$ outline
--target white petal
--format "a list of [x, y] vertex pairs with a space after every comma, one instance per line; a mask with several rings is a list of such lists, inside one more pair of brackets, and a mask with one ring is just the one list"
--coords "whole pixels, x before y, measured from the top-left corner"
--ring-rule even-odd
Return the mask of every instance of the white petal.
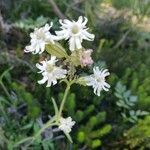
[[85, 20], [82, 24], [82, 26], [85, 26], [87, 23], [88, 20], [85, 16], [84, 18]]
[[104, 85], [107, 89], [108, 88], [109, 91], [110, 85], [109, 84], [105, 82]]
[[57, 82], [58, 81], [54, 80], [52, 81], [53, 85], [57, 84]]
[[75, 41], [74, 37], [71, 37], [69, 41], [69, 49], [72, 51], [76, 50], [75, 49]]
[[40, 50], [39, 54], [40, 54], [44, 52], [45, 48], [45, 42], [41, 42], [40, 45], [41, 52]]
[[72, 23], [70, 20], [66, 19], [65, 19], [62, 21], [66, 24], [71, 25]]
[[47, 80], [47, 77], [43, 77], [43, 79], [37, 82], [40, 84], [44, 84]]
[[82, 48], [80, 39], [77, 37], [75, 37], [75, 40], [77, 49], [81, 49]]
[[24, 52], [29, 53], [27, 52], [32, 52], [33, 51], [33, 47], [30, 45], [31, 46], [26, 46]]
[[45, 31], [49, 31], [51, 27], [50, 28], [49, 24], [45, 24], [44, 29]]
[[82, 32], [84, 36], [84, 40], [85, 39], [89, 41], [93, 41], [95, 37], [95, 35], [93, 34], [91, 34], [85, 30], [82, 31]]
[[83, 17], [81, 16], [79, 16], [77, 23], [80, 24], [82, 24], [83, 20]]
[[40, 73], [44, 71], [44, 67], [41, 65], [37, 63], [36, 66], [39, 70], [42, 70], [40, 71], [38, 72]]
[[40, 48], [38, 44], [37, 44], [35, 49], [36, 49], [34, 53], [36, 54], [40, 52]]

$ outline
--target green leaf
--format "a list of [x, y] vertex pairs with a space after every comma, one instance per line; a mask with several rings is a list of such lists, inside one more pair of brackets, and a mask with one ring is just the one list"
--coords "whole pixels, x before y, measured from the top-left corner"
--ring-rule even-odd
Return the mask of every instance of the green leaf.
[[100, 141], [102, 140], [96, 139], [92, 141], [92, 145], [91, 145], [93, 149], [97, 148], [97, 147], [101, 146], [102, 142]]
[[43, 148], [43, 150], [49, 150], [49, 147], [47, 143], [42, 142]]
[[134, 116], [135, 114], [135, 112], [136, 111], [132, 110], [128, 112], [131, 114], [129, 115]]
[[120, 99], [122, 99], [122, 95], [119, 93], [115, 93], [115, 96]]
[[137, 102], [137, 96], [130, 96], [129, 100], [132, 102], [135, 102], [133, 103]]
[[25, 130], [30, 129], [33, 125], [33, 121], [30, 122], [30, 123], [22, 127], [21, 130]]
[[57, 57], [58, 58], [67, 58], [68, 56], [68, 55], [63, 47], [57, 42], [55, 42], [55, 44], [50, 43], [46, 45], [46, 50], [49, 54]]
[[137, 110], [136, 113], [137, 116], [141, 116], [148, 115], [150, 113], [146, 111]]
[[[33, 129], [35, 134], [38, 133], [38, 132], [40, 129], [39, 125], [36, 123], [35, 123], [33, 127]], [[36, 137], [34, 141], [35, 142], [40, 143], [42, 139], [41, 136], [42, 135], [40, 135]]]
[[84, 112], [80, 110], [78, 110], [75, 115], [75, 118], [79, 123], [82, 119], [83, 121], [84, 116]]
[[71, 136], [70, 137], [69, 133], [65, 133], [64, 131], [64, 133], [70, 142], [73, 143]]
[[13, 69], [13, 67], [11, 67], [9, 68], [2, 73], [0, 77], [0, 81], [2, 82], [3, 77], [7, 77], [9, 72], [9, 71]]
[[54, 106], [55, 114], [56, 116], [58, 113], [58, 107], [54, 98], [52, 98], [53, 106]]
[[80, 131], [77, 136], [77, 140], [81, 143], [85, 141], [86, 137], [85, 133], [82, 131]]

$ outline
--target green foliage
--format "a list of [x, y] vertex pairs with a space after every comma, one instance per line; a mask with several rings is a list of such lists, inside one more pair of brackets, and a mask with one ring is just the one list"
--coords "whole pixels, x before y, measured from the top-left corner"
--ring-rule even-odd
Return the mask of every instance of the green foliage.
[[146, 15], [150, 13], [149, 9], [150, 1], [148, 0], [142, 0], [144, 1], [138, 0], [127, 0], [129, 1], [125, 0], [120, 0], [120, 2], [119, 2], [116, 0], [111, 0], [111, 1], [113, 5], [114, 6], [119, 9], [126, 8], [130, 8], [135, 14], [142, 15], [140, 14], [145, 15]]
[[146, 116], [148, 117], [144, 117], [146, 118], [142, 120], [139, 120], [137, 124], [127, 131], [124, 135], [126, 139], [126, 143], [130, 148], [131, 149], [141, 149], [139, 150], [149, 149], [150, 147], [150, 127], [149, 129], [150, 123], [150, 116]]
[[3, 7], [6, 7], [6, 14], [10, 19], [14, 21], [15, 20], [19, 20], [21, 17], [21, 15], [29, 16], [27, 15], [31, 16], [30, 17], [35, 19], [36, 18], [40, 16], [41, 16], [41, 14], [44, 16], [49, 16], [49, 14], [53, 13], [50, 8], [48, 4], [47, 5], [47, 0], [42, 0], [44, 1], [38, 0], [26, 0], [22, 1], [18, 0], [15, 0], [15, 2], [10, 1], [12, 0], [7, 0], [6, 6]]
[[124, 86], [119, 82], [118, 82], [115, 89], [116, 91], [115, 95], [118, 99], [119, 97], [119, 99], [120, 100], [115, 103], [120, 107], [122, 107], [126, 109], [130, 109], [133, 105], [134, 106], [137, 101], [137, 96], [135, 96], [131, 95], [131, 91], [127, 90], [126, 91], [126, 86]]
[[0, 148], [3, 149], [4, 149], [4, 148], [8, 141], [7, 140], [4, 134], [4, 132], [2, 128], [0, 126]]
[[[101, 146], [103, 142], [102, 142], [101, 138], [111, 132], [112, 127], [108, 124], [104, 124], [106, 117], [106, 113], [104, 112], [97, 112], [96, 115], [91, 116], [93, 115], [91, 114], [95, 114], [95, 112], [96, 104], [89, 104], [87, 108], [83, 110], [78, 108], [76, 100], [76, 97], [74, 93], [70, 93], [67, 99], [66, 106], [68, 114], [71, 114], [72, 118], [78, 123], [80, 124], [80, 127], [79, 127], [75, 137], [75, 143], [79, 143], [79, 145], [86, 145], [91, 148], [94, 149]], [[61, 100], [62, 95], [61, 92], [59, 95], [59, 96]], [[79, 146], [75, 144], [75, 148], [79, 148]], [[95, 101], [98, 101], [97, 97], [96, 99], [95, 97]], [[99, 102], [100, 104], [100, 100], [99, 98]]]
[[[138, 108], [145, 109], [149, 111], [150, 109], [149, 110], [150, 102], [149, 103], [150, 96], [149, 98], [150, 92], [149, 86], [150, 80], [150, 75], [149, 77], [150, 71], [150, 70], [149, 70], [147, 65], [143, 63], [138, 67], [138, 72], [133, 72], [131, 68], [127, 68], [125, 71], [125, 74], [123, 78], [121, 79], [127, 82], [126, 83], [130, 85], [131, 88], [138, 97], [139, 99], [138, 104]], [[131, 81], [129, 84], [128, 79], [129, 77]], [[145, 60], [145, 61], [149, 62], [149, 59]]]
[[17, 28], [20, 28], [27, 31], [31, 29], [34, 30], [32, 29], [40, 27], [44, 25], [48, 22], [48, 18], [41, 16], [39, 17], [35, 20], [31, 18], [26, 19], [22, 20], [16, 22], [15, 25]]
[[136, 110], [137, 111], [133, 110], [136, 104], [138, 99], [137, 96], [135, 96], [131, 95], [131, 91], [126, 89], [126, 86], [124, 86], [119, 82], [118, 82], [115, 88], [116, 92], [115, 91], [115, 96], [119, 99], [116, 103], [116, 105], [122, 109], [121, 115], [122, 115], [126, 122], [127, 121], [134, 123], [137, 121], [140, 116], [148, 115], [150, 113], [146, 111]]
[[38, 107], [38, 102], [33, 98], [32, 94], [26, 91], [24, 86], [18, 85], [17, 83], [13, 82], [12, 81], [11, 87], [14, 91], [15, 92], [14, 94], [15, 98], [14, 96], [15, 99], [13, 100], [17, 102], [16, 103], [15, 105], [17, 105], [21, 103], [22, 102], [28, 103], [27, 104], [28, 110], [28, 114], [29, 116], [34, 118], [39, 116], [40, 110], [39, 105]]

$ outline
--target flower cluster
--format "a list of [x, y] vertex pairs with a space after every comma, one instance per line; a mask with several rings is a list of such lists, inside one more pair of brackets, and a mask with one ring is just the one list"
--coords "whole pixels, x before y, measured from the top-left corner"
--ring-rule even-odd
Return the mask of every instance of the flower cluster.
[[[30, 35], [31, 38], [30, 45], [25, 47], [25, 52], [30, 52], [34, 54], [41, 54], [46, 50], [49, 55], [50, 53], [50, 59], [46, 59], [35, 65], [40, 71], [42, 78], [38, 83], [43, 84], [47, 82], [47, 87], [57, 84], [58, 80], [66, 81], [69, 86], [73, 83], [79, 84], [83, 84], [87, 86], [92, 86], [96, 95], [100, 96], [100, 92], [103, 90], [108, 91], [110, 87], [105, 78], [109, 75], [108, 69], [99, 69], [99, 67], [93, 67], [93, 74], [86, 76], [82, 77], [82, 76], [76, 74], [77, 67], [81, 67], [81, 68], [93, 65], [93, 60], [91, 56], [93, 51], [92, 49], [86, 49], [82, 46], [83, 40], [93, 41], [95, 37], [93, 34], [89, 33], [86, 25], [89, 20], [85, 17], [80, 16], [77, 21], [72, 21], [65, 19], [59, 21], [61, 26], [59, 31], [55, 31], [55, 35], [51, 34], [50, 29], [52, 28], [53, 22], [49, 25], [47, 24], [43, 27], [35, 29]], [[66, 133], [70, 132], [72, 127], [75, 123], [70, 116], [66, 119], [61, 116], [62, 107], [64, 106], [64, 102], [63, 102], [62, 102], [60, 111], [58, 116], [59, 120], [59, 125], [58, 123], [59, 128]], [[67, 40], [69, 43], [69, 52], [59, 44], [59, 40]], [[63, 98], [65, 102], [66, 97]]]

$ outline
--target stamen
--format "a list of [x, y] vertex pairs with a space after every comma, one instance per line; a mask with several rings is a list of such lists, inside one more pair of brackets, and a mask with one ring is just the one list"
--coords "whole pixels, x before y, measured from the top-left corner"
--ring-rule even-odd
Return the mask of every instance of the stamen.
[[48, 64], [46, 70], [48, 71], [46, 72], [50, 72], [49, 73], [53, 71], [54, 67], [52, 66], [54, 65]]

